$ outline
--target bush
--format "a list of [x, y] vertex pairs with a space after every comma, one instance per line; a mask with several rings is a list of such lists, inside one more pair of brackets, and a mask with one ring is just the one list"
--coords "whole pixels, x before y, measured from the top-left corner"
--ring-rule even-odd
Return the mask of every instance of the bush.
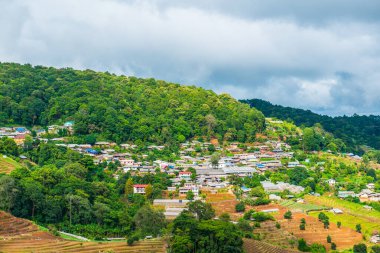
[[302, 218], [301, 221], [302, 224], [306, 224], [306, 222], [305, 218]]
[[255, 211], [254, 210], [250, 210], [246, 212], [245, 212], [243, 216], [244, 219], [249, 220], [251, 219], [253, 213], [255, 213]]
[[373, 246], [371, 248], [373, 253], [380, 253], [380, 246], [378, 245]]
[[305, 224], [303, 223], [301, 223], [299, 227], [301, 231], [302, 230], [305, 230]]
[[267, 213], [259, 212], [255, 212], [257, 213], [253, 213], [251, 217], [256, 221], [258, 222], [262, 222], [268, 220], [275, 220], [273, 216]]
[[291, 211], [288, 210], [284, 215], [284, 218], [287, 219], [292, 219], [292, 215]]
[[133, 237], [129, 237], [127, 240], [127, 244], [130, 246], [133, 245], [134, 241], [134, 238]]
[[315, 253], [326, 253], [326, 249], [322, 244], [314, 243], [310, 246], [310, 252]]
[[310, 251], [310, 247], [307, 245], [306, 241], [302, 238], [298, 240], [298, 250], [303, 251], [301, 252], [306, 252]]
[[335, 243], [333, 241], [331, 244], [331, 248], [332, 250], [336, 250], [336, 246], [337, 247]]
[[357, 224], [356, 227], [356, 232], [361, 233], [361, 228], [362, 230], [361, 225], [362, 224]]
[[231, 220], [230, 215], [229, 213], [222, 213], [219, 217], [220, 220], [228, 222]]
[[243, 202], [239, 202], [239, 203], [235, 205], [235, 208], [236, 212], [244, 212], [245, 210], [245, 204]]
[[238, 222], [237, 226], [238, 226], [240, 230], [247, 232], [251, 232], [253, 229], [250, 225], [249, 221], [242, 219], [241, 218]]
[[277, 229], [280, 229], [281, 227], [280, 223], [276, 222], [275, 226], [276, 226]]
[[341, 222], [339, 220], [337, 223], [337, 227], [340, 228], [341, 226]]
[[328, 235], [327, 238], [327, 243], [331, 243], [332, 240], [330, 235]]
[[354, 253], [367, 253], [367, 246], [365, 244], [361, 243], [361, 244], [354, 245], [353, 250]]

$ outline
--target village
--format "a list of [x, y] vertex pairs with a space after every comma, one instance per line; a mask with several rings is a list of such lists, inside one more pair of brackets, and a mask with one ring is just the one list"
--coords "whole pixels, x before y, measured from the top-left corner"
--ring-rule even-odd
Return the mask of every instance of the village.
[[[68, 148], [72, 150], [91, 157], [95, 164], [104, 163], [114, 163], [118, 166], [114, 174], [115, 179], [128, 172], [134, 175], [154, 174], [158, 172], [165, 173], [170, 177], [172, 184], [167, 190], [167, 199], [154, 199], [155, 204], [163, 204], [167, 209], [165, 213], [167, 217], [173, 218], [183, 211], [178, 206], [186, 206], [187, 201], [206, 198], [201, 192], [210, 192], [227, 191], [231, 193], [241, 192], [243, 196], [247, 196], [251, 189], [243, 185], [238, 190], [229, 180], [234, 177], [244, 178], [259, 174], [265, 179], [265, 173], [298, 167], [310, 168], [308, 159], [300, 163], [294, 156], [294, 151], [290, 145], [285, 142], [276, 140], [268, 140], [247, 145], [236, 142], [220, 145], [216, 139], [206, 142], [194, 140], [181, 143], [177, 159], [171, 162], [162, 160], [147, 161], [148, 152], [164, 150], [165, 145], [150, 145], [146, 147], [147, 153], [135, 152], [138, 146], [132, 143], [116, 144], [115, 142], [99, 141], [92, 144], [83, 144], [67, 143], [64, 137], [57, 137], [58, 133], [73, 134], [74, 121], [69, 121], [61, 125], [51, 125], [45, 129], [41, 128], [30, 131], [24, 126], [11, 127], [0, 127], [0, 137], [12, 138], [18, 145], [22, 145], [27, 137], [32, 135], [41, 142], [53, 142], [56, 146]], [[295, 199], [298, 203], [303, 203], [302, 195], [306, 187], [279, 181], [275, 182], [266, 179], [261, 181], [261, 185], [270, 201], [276, 202], [285, 199]], [[375, 192], [375, 183], [369, 183], [359, 192], [340, 190], [336, 190], [337, 197], [342, 199], [356, 197], [362, 202], [380, 202], [380, 192]], [[147, 184], [134, 184], [134, 192], [144, 195]], [[284, 122], [267, 118], [270, 131], [275, 131], [275, 126]], [[323, 181], [333, 189], [337, 183], [333, 177]], [[360, 162], [361, 157], [350, 153], [341, 155]], [[333, 207], [332, 212], [341, 213], [339, 209]], [[309, 192], [308, 194], [318, 197], [319, 193]], [[324, 162], [318, 163], [323, 171]], [[54, 138], [46, 138], [47, 134], [53, 135]], [[21, 154], [20, 159], [28, 159]], [[370, 205], [365, 207], [371, 209]], [[280, 194], [284, 192], [288, 194]]]

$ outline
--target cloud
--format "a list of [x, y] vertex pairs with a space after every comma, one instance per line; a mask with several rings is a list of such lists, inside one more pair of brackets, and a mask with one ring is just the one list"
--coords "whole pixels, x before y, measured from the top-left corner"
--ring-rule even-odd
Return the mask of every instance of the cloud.
[[380, 77], [377, 73], [380, 66], [379, 16], [373, 14], [379, 11], [377, 1], [358, 2], [354, 1], [318, 1], [305, 3], [304, 1], [285, 1], [281, 4], [273, 1], [232, 1], [177, 1], [157, 0], [153, 1], [91, 0], [56, 0], [14, 1], [0, 0], [0, 30], [0, 61], [12, 61], [61, 67], [69, 66], [82, 69], [88, 68], [122, 74], [156, 78], [186, 84], [195, 84], [220, 92], [227, 92], [238, 98], [263, 98], [278, 103], [306, 108], [329, 114], [351, 114], [357, 112], [378, 112], [380, 91]]

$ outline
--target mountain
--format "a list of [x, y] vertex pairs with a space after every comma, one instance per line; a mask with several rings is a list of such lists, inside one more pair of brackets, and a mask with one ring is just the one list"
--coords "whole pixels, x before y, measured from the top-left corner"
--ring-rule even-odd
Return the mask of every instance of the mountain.
[[183, 86], [158, 80], [114, 75], [107, 72], [103, 73], [89, 70], [82, 71], [65, 68], [59, 69], [48, 67], [25, 65], [10, 63], [0, 63], [0, 125], [46, 126], [53, 124], [61, 124], [69, 120], [75, 122], [74, 128], [76, 135], [93, 135], [100, 139], [112, 140], [118, 142], [139, 140], [143, 142], [168, 143], [175, 141], [183, 141], [188, 138], [199, 136], [214, 136], [220, 139], [238, 140], [242, 141], [254, 139], [255, 133], [264, 130], [265, 120], [263, 114], [257, 110], [239, 102], [228, 95], [217, 95], [212, 91], [193, 86]]
[[361, 145], [366, 145], [380, 150], [380, 116], [376, 116], [372, 115], [368, 116], [361, 116], [357, 115], [332, 117], [324, 115], [317, 114], [308, 110], [299, 109], [278, 105], [274, 105], [266, 101], [258, 99], [251, 99], [249, 100], [239, 100], [263, 112], [266, 117], [273, 117], [284, 120], [290, 120], [299, 125], [303, 125], [308, 127], [320, 123], [326, 131], [331, 132], [335, 137], [343, 140], [352, 151], [359, 151]]

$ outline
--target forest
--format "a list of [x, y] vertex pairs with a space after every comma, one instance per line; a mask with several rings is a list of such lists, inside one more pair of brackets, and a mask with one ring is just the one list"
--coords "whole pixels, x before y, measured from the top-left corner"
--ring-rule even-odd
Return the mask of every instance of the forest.
[[177, 84], [156, 80], [152, 78], [144, 79], [134, 77], [118, 76], [107, 72], [103, 73], [89, 70], [81, 71], [68, 68], [59, 69], [48, 67], [25, 65], [10, 63], [1, 63], [0, 68], [0, 125], [21, 125], [29, 127], [38, 126], [44, 127], [54, 124], [62, 124], [66, 121], [75, 121], [74, 128], [76, 135], [86, 136], [91, 135], [100, 140], [111, 140], [119, 143], [127, 141], [158, 143], [156, 144], [179, 142], [197, 136], [212, 136], [220, 139], [246, 141], [252, 141], [255, 137], [256, 132], [262, 131], [265, 127], [264, 115], [259, 111], [237, 101], [227, 94], [217, 95], [212, 91], [192, 86], [181, 86]]
[[293, 121], [297, 125], [302, 126], [311, 127], [318, 123], [322, 125], [325, 130], [333, 134], [335, 137], [343, 140], [350, 151], [362, 153], [360, 145], [366, 145], [376, 149], [380, 149], [380, 116], [368, 115], [370, 116], [360, 116], [355, 114], [352, 116], [344, 116], [332, 117], [324, 115], [320, 115], [307, 110], [299, 109], [277, 105], [274, 105], [266, 101], [258, 99], [251, 99], [249, 100], [241, 100], [241, 102], [245, 103], [259, 110], [267, 117], [274, 117], [283, 120]]

